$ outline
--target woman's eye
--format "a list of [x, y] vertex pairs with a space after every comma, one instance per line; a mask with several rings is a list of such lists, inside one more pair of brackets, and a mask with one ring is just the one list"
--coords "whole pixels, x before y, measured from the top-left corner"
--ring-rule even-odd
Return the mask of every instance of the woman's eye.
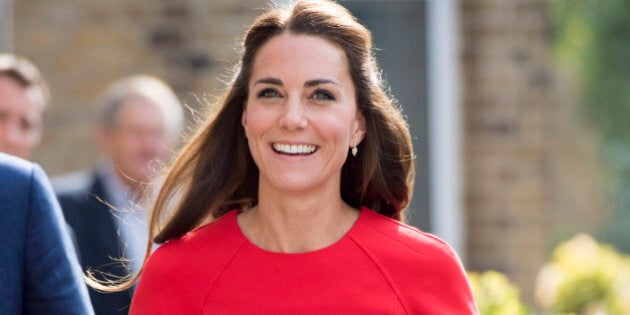
[[258, 93], [258, 97], [265, 98], [271, 98], [278, 97], [280, 96], [278, 92], [276, 90], [269, 88], [267, 88]]
[[318, 100], [335, 100], [335, 98], [330, 92], [323, 90], [318, 90], [313, 94], [312, 98]]

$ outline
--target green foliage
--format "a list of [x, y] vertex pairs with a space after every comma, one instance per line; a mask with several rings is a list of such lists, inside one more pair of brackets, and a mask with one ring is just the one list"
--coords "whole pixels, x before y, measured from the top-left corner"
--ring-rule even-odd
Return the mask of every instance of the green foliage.
[[564, 0], [551, 1], [555, 33], [554, 40], [554, 50], [556, 59], [572, 67], [579, 76], [584, 88], [584, 97], [590, 119], [601, 128], [607, 139], [630, 144], [630, 89], [626, 88], [630, 85], [630, 24], [630, 0], [582, 0], [578, 1]]
[[555, 0], [550, 2], [551, 16], [554, 32], [553, 44], [555, 60], [572, 69], [577, 75], [583, 91], [582, 97], [584, 117], [601, 131], [603, 137], [607, 162], [616, 175], [615, 200], [616, 213], [612, 221], [609, 236], [609, 240], [622, 250], [630, 252], [630, 198], [623, 196], [630, 191], [630, 165], [627, 153], [630, 149], [630, 0]]
[[551, 314], [630, 314], [630, 259], [616, 252], [612, 247], [599, 244], [588, 235], [580, 234], [568, 241], [559, 245], [554, 252], [552, 261], [541, 269], [538, 279], [536, 291], [536, 298], [541, 307]]
[[518, 289], [513, 285], [509, 281], [505, 275], [495, 271], [487, 271], [482, 273], [469, 272], [468, 275], [472, 288], [480, 310], [480, 315], [525, 315], [530, 313], [520, 300]]

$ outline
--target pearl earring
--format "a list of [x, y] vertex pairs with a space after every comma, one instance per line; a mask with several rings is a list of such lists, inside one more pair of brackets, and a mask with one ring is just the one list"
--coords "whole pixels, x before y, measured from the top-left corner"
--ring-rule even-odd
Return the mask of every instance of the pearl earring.
[[356, 157], [357, 153], [358, 153], [358, 149], [356, 145], [353, 146], [351, 151], [352, 155]]

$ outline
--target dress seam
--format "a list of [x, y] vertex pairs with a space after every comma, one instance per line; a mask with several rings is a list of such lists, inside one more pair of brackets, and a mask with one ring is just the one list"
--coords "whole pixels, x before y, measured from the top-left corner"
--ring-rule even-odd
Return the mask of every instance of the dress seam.
[[224, 266], [208, 289], [207, 293], [206, 293], [201, 306], [200, 313], [198, 314], [203, 314], [205, 307], [208, 303], [208, 301], [214, 288], [221, 278], [222, 277], [226, 270], [232, 263], [235, 259], [237, 255], [241, 252], [246, 243], [244, 240], [241, 244]]
[[356, 245], [369, 259], [376, 267], [380, 272], [387, 283], [395, 295], [406, 314], [409, 314], [409, 308], [406, 304], [405, 300], [400, 292], [383, 266], [370, 254], [368, 250], [361, 245], [353, 236], [349, 235], [349, 239], [351, 239]]
[[[393, 222], [400, 228], [412, 231], [435, 242], [439, 243], [439, 248], [446, 254], [450, 256], [455, 256], [451, 248], [442, 240], [431, 234], [424, 232], [412, 227], [407, 226], [398, 222]], [[388, 239], [414, 252], [419, 255], [426, 256], [426, 254], [416, 248], [412, 247], [384, 232], [369, 222], [364, 223], [371, 229], [377, 232]]]

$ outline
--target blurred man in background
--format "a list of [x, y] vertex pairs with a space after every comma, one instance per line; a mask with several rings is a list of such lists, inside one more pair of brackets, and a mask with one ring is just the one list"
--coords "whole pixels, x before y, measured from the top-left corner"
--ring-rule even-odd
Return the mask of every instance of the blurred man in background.
[[[161, 169], [162, 163], [174, 149], [183, 124], [182, 105], [170, 87], [155, 77], [140, 75], [120, 79], [109, 86], [103, 93], [98, 104], [98, 118], [97, 141], [102, 155], [93, 171], [63, 176], [53, 181], [66, 219], [73, 229], [77, 238], [79, 259], [84, 270], [91, 270], [97, 278], [104, 279], [101, 275], [123, 276], [138, 269], [145, 254], [148, 234], [147, 211], [142, 203], [143, 194], [151, 188], [149, 184]], [[100, 293], [90, 288], [90, 295], [96, 314], [126, 314], [130, 304], [132, 292]], [[124, 262], [113, 260], [123, 258]]]
[[49, 89], [40, 72], [33, 63], [21, 57], [5, 53], [0, 53], [0, 152], [8, 153], [28, 160], [41, 140], [43, 125], [44, 112], [49, 100]]

